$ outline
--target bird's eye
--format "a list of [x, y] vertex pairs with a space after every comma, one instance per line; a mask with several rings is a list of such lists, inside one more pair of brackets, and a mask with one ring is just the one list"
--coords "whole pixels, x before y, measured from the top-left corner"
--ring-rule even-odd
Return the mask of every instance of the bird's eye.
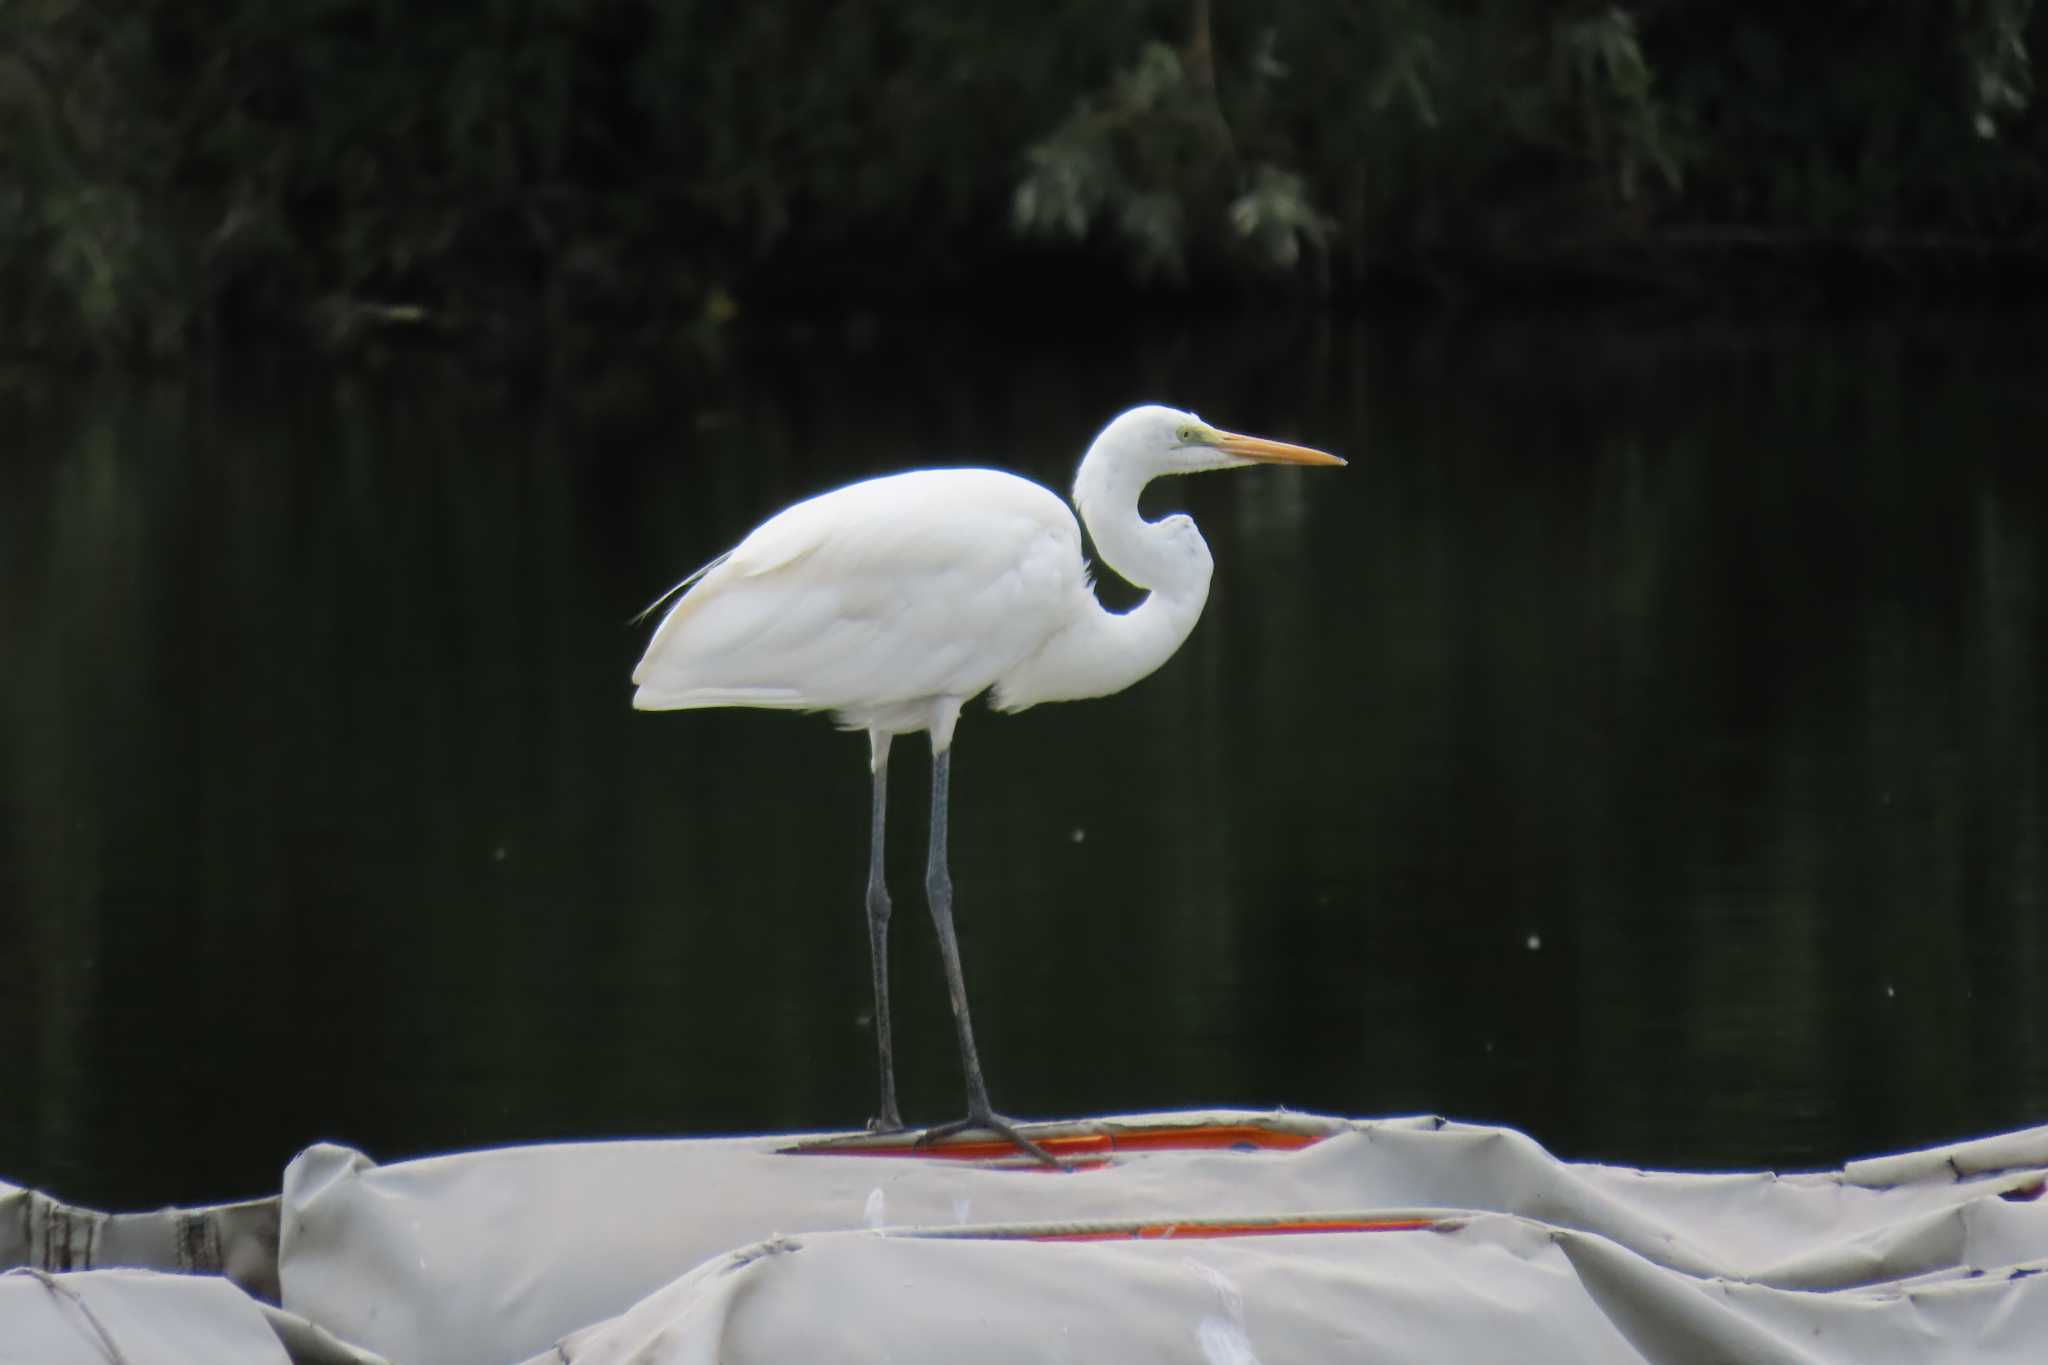
[[1178, 439], [1181, 444], [1193, 444], [1195, 440], [1195, 427], [1183, 425], [1178, 432]]

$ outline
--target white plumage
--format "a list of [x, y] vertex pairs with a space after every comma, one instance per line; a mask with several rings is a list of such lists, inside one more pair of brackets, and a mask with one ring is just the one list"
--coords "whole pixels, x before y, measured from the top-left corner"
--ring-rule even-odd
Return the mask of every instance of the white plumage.
[[1139, 491], [1154, 477], [1257, 463], [1342, 464], [1323, 452], [1216, 430], [1188, 413], [1152, 405], [1121, 414], [1094, 440], [1078, 471], [1073, 497], [1102, 561], [1149, 594], [1129, 613], [1110, 614], [1095, 599], [1075, 517], [1054, 493], [1023, 478], [987, 469], [925, 470], [868, 480], [797, 503], [762, 524], [727, 554], [685, 580], [633, 675], [636, 708], [652, 710], [737, 706], [834, 711], [842, 725], [869, 731], [874, 788], [868, 907], [882, 1096], [876, 1127], [899, 1130], [889, 1029], [886, 934], [891, 905], [881, 878], [887, 759], [892, 736], [927, 729], [933, 748], [932, 836], [927, 889], [945, 963], [969, 1098], [967, 1119], [924, 1136], [975, 1126], [997, 1132], [1042, 1159], [1046, 1155], [991, 1109], [974, 1047], [953, 926], [945, 849], [950, 746], [963, 703], [992, 688], [998, 710], [1113, 693], [1148, 675], [1176, 651], [1200, 617], [1212, 571], [1210, 552], [1188, 516], [1146, 522], [1138, 512]]
[[863, 482], [796, 504], [767, 521], [701, 576], [661, 622], [636, 673], [635, 707], [654, 710], [736, 705], [835, 711], [844, 726], [900, 733], [927, 727], [934, 698], [971, 698], [999, 682], [1092, 600], [1076, 521], [1063, 502], [1039, 484], [991, 469], [917, 471]]

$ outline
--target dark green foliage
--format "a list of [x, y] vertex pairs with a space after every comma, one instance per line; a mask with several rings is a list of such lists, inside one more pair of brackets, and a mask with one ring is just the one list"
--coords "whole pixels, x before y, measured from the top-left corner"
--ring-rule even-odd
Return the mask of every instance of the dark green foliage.
[[1389, 274], [1509, 276], [1572, 262], [1661, 259], [1716, 244], [1848, 243], [1860, 250], [2041, 251], [2048, 166], [2027, 41], [2042, 28], [2031, 0], [1793, 7], [1770, 4], [1276, 0], [1261, 6], [1141, 0], [803, 5], [640, 0], [483, 0], [434, 8], [376, 0], [16, 0], [0, 5], [0, 343], [33, 350], [177, 353], [218, 335], [287, 330], [344, 345], [370, 329], [489, 339], [589, 327], [608, 338], [716, 326], [739, 302], [934, 297], [960, 286], [1032, 287], [1061, 261], [1085, 257], [1154, 287], [1355, 290]]

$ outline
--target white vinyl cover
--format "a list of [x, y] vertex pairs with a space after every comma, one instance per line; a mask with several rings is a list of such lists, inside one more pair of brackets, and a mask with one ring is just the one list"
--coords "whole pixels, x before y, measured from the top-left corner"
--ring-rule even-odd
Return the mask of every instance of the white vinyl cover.
[[194, 1275], [222, 1275], [257, 1298], [273, 1302], [278, 1298], [277, 1268], [279, 1199], [275, 1197], [199, 1208], [166, 1208], [144, 1213], [111, 1214], [64, 1204], [39, 1192], [0, 1182], [0, 1270], [21, 1267], [55, 1273], [113, 1267], [145, 1267]]
[[19, 1268], [0, 1275], [0, 1362], [55, 1365], [289, 1365], [289, 1357], [256, 1302], [222, 1278], [134, 1270], [101, 1270], [56, 1274]]
[[286, 1171], [279, 1270], [285, 1308], [399, 1365], [630, 1362], [1183, 1360], [1241, 1365], [1287, 1361], [1790, 1362], [2048, 1361], [2048, 1128], [1810, 1175], [1686, 1175], [1560, 1162], [1518, 1132], [1422, 1119], [1357, 1121], [1223, 1112], [1098, 1120], [1078, 1127], [1105, 1134], [1178, 1125], [1266, 1125], [1323, 1139], [1298, 1150], [1141, 1150], [1062, 1172], [900, 1156], [785, 1154], [790, 1138], [620, 1142], [495, 1150], [380, 1167], [345, 1147], [309, 1148]]
[[[750, 1365], [754, 1362], [1183, 1361], [1219, 1365], [1338, 1360], [1385, 1362], [1802, 1362], [2048, 1362], [2048, 1127], [1861, 1162], [1827, 1173], [1689, 1175], [1560, 1162], [1518, 1132], [1421, 1118], [1372, 1121], [1221, 1111], [1082, 1121], [1056, 1130], [1082, 1156], [1070, 1170], [843, 1151], [789, 1154], [790, 1137], [618, 1142], [491, 1150], [381, 1166], [341, 1146], [309, 1148], [287, 1169], [282, 1197], [214, 1208], [108, 1216], [0, 1184], [0, 1268], [0, 1364], [421, 1365]], [[283, 1308], [259, 1301], [279, 1284]]]
[[52, 1272], [18, 1265], [0, 1274], [0, 1365], [288, 1365], [384, 1365], [388, 1363], [271, 1304], [254, 1299], [228, 1279], [213, 1274], [133, 1268]]

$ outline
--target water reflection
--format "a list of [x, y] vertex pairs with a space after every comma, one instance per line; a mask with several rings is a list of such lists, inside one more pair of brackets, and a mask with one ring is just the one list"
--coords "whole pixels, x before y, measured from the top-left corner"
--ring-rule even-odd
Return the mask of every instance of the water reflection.
[[[971, 707], [956, 756], [954, 854], [966, 965], [996, 1102], [1025, 1115], [1228, 1101], [1370, 1113], [1421, 1110], [1521, 1124], [1563, 1153], [1638, 1161], [1790, 1166], [2040, 1119], [2048, 1094], [2043, 1008], [2040, 477], [2025, 447], [2048, 417], [2028, 362], [2042, 338], [1990, 326], [1661, 331], [1525, 326], [1458, 332], [1226, 326], [1071, 339], [894, 333], [778, 338], [664, 382], [507, 395], [449, 370], [345, 381], [232, 366], [212, 385], [15, 382], [0, 399], [19, 442], [1, 503], [0, 884], [25, 1006], [0, 1063], [0, 1173], [86, 1200], [143, 1205], [260, 1191], [298, 1146], [337, 1137], [382, 1155], [561, 1136], [852, 1123], [873, 1104], [863, 920], [864, 742], [817, 721], [750, 712], [632, 715], [625, 679], [645, 635], [623, 624], [655, 592], [789, 499], [918, 458], [1002, 463], [1062, 488], [1093, 429], [1136, 398], [1186, 402], [1217, 422], [1345, 452], [1347, 472], [1221, 475], [1156, 489], [1147, 505], [1193, 510], [1219, 562], [1205, 620], [1172, 665], [1121, 697], [997, 718]], [[918, 903], [918, 839], [897, 841], [899, 1049], [906, 1113], [949, 1117], [959, 1090], [937, 961]], [[922, 746], [899, 745], [895, 829], [923, 825]]]

